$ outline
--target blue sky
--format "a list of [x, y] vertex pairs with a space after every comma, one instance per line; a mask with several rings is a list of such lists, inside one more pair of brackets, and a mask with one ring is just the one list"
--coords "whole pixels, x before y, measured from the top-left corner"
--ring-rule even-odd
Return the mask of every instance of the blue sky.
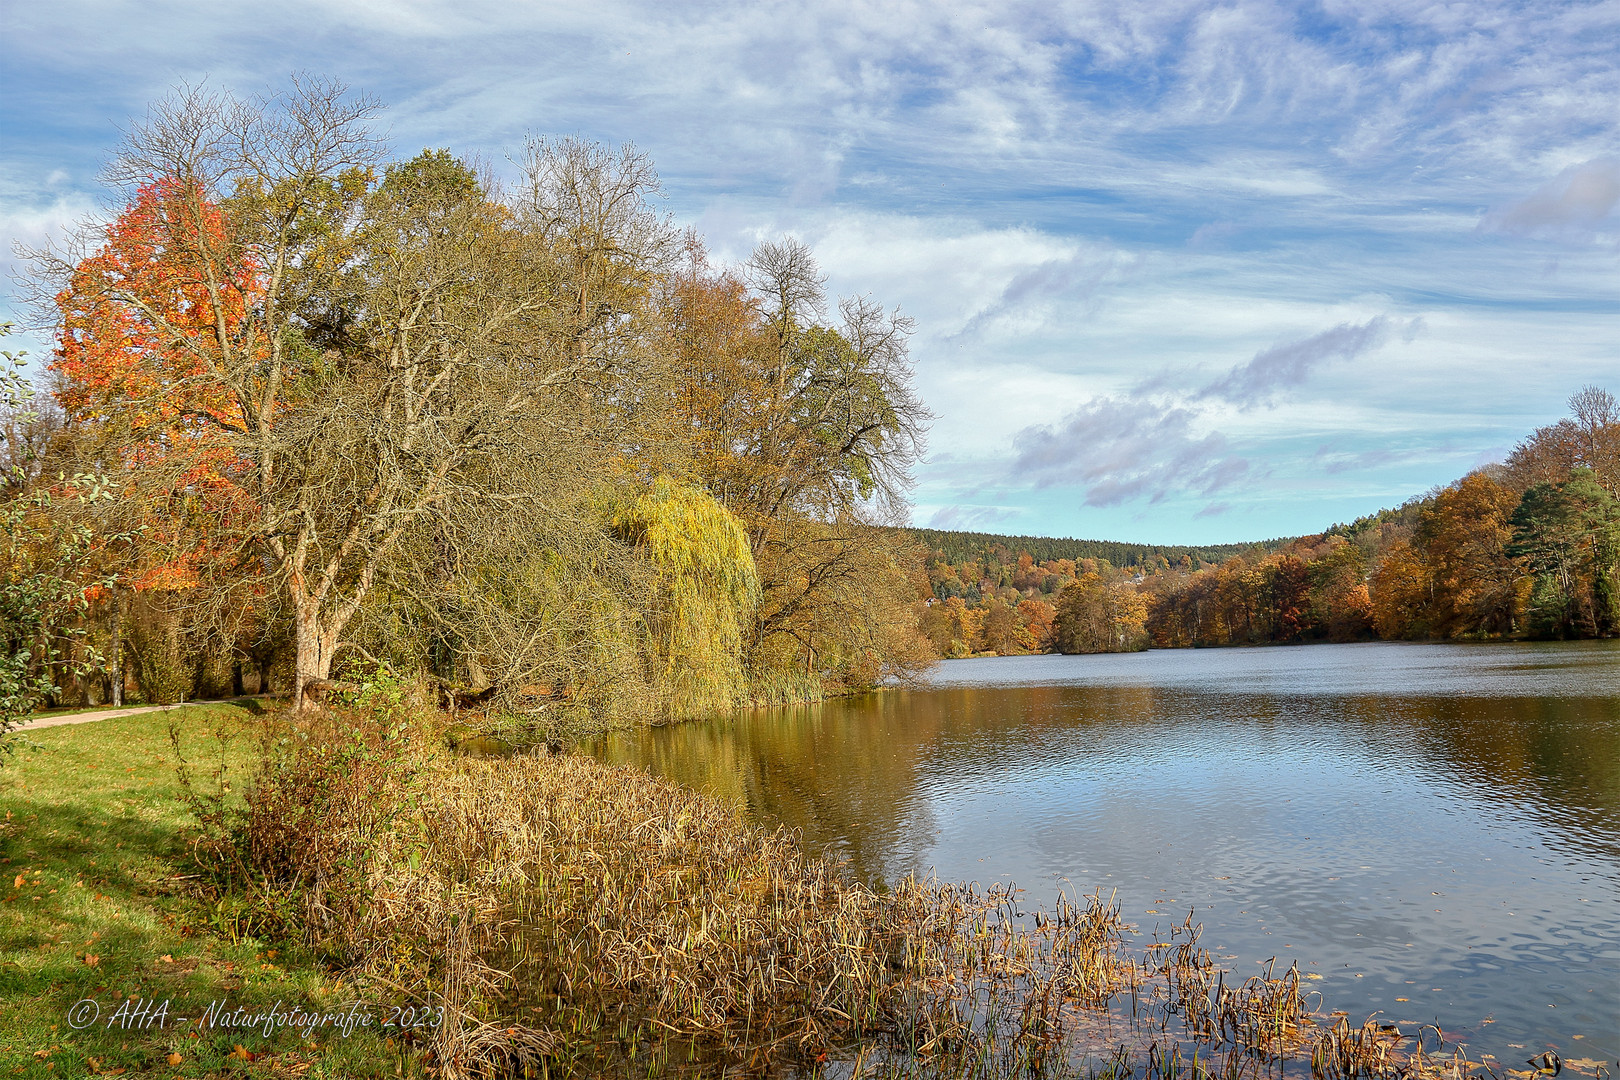
[[9, 243], [37, 244], [73, 220], [105, 210], [96, 176], [122, 125], [179, 81], [202, 79], [246, 93], [277, 88], [294, 69], [330, 74], [383, 100], [390, 142], [402, 156], [433, 145], [482, 156], [501, 172], [526, 133], [570, 133], [639, 146], [657, 161], [676, 220], [699, 227], [720, 257], [740, 260], [758, 240], [791, 232], [812, 245], [838, 292], [867, 292], [914, 315], [918, 389], [938, 416], [915, 494], [915, 524], [1159, 542], [1219, 542], [1308, 532], [1405, 499], [1501, 456], [1532, 427], [1561, 417], [1567, 396], [1589, 382], [1620, 392], [1620, 3], [1323, 2], [737, 3], [283, 2], [265, 5], [6, 0], [0, 126], [0, 229]]

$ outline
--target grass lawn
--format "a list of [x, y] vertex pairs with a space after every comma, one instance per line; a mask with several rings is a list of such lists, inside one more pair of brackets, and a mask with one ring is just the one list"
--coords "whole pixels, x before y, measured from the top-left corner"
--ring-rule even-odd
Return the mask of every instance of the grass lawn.
[[345, 1036], [331, 1025], [315, 1030], [312, 1040], [284, 1027], [273, 1033], [197, 1023], [211, 1002], [250, 1013], [295, 1008], [332, 1010], [364, 995], [345, 985], [295, 945], [242, 937], [229, 910], [202, 899], [187, 852], [188, 811], [182, 801], [169, 734], [171, 720], [181, 730], [186, 753], [200, 773], [226, 764], [225, 782], [240, 791], [264, 724], [273, 723], [253, 702], [207, 705], [23, 732], [11, 736], [17, 748], [0, 772], [0, 1077], [158, 1076], [171, 1077], [258, 1076], [350, 1077], [420, 1075], [415, 1055], [387, 1037], [382, 1003], [364, 1002], [372, 1023]]

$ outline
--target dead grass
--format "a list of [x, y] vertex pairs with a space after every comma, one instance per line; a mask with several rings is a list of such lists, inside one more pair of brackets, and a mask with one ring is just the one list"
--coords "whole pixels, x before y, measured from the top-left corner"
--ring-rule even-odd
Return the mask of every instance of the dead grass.
[[435, 757], [420, 763], [419, 827], [369, 836], [368, 865], [346, 908], [328, 909], [322, 933], [341, 944], [356, 975], [402, 995], [445, 1006], [448, 1020], [433, 1036], [429, 1062], [442, 1076], [725, 1075], [1170, 1078], [1259, 1077], [1292, 1064], [1324, 1080], [1410, 1075], [1423, 1056], [1399, 1053], [1390, 1033], [1323, 1023], [1319, 999], [1302, 991], [1296, 968], [1231, 985], [1201, 947], [1191, 919], [1139, 955], [1124, 947], [1118, 906], [1103, 895], [1061, 899], [1052, 911], [1024, 911], [1015, 890], [909, 880], [883, 895], [851, 881], [838, 864], [807, 855], [792, 834], [751, 826], [734, 808], [644, 773], [579, 757], [521, 757], [498, 761]]

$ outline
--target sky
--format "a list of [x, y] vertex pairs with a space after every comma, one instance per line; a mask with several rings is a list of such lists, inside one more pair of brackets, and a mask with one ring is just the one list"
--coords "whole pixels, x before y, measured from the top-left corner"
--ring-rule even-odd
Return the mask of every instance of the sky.
[[[1506, 454], [1529, 430], [1564, 416], [1569, 395], [1590, 383], [1620, 392], [1620, 2], [1264, 2], [1260, 0], [716, 3], [304, 0], [252, 5], [184, 0], [4, 0], [0, 57], [0, 313], [18, 317], [15, 245], [35, 246], [109, 207], [98, 175], [124, 127], [177, 84], [201, 80], [245, 94], [277, 91], [296, 70], [332, 76], [384, 102], [383, 130], [397, 156], [442, 146], [506, 172], [526, 134], [573, 134], [645, 150], [660, 168], [668, 213], [704, 234], [716, 257], [740, 262], [759, 241], [793, 235], [811, 245], [836, 294], [866, 293], [913, 316], [917, 389], [936, 416], [914, 493], [914, 525], [1161, 543], [1220, 543], [1309, 533], [1409, 499]], [[8, 341], [42, 355], [49, 341], [23, 334]]]

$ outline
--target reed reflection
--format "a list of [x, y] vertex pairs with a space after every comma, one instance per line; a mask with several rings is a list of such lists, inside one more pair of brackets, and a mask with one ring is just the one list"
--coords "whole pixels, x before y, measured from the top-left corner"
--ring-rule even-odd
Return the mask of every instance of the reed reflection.
[[829, 846], [870, 884], [933, 871], [946, 880], [1014, 879], [1047, 904], [1064, 881], [1076, 892], [1116, 888], [1143, 929], [1196, 908], [1208, 942], [1237, 966], [1294, 956], [1324, 977], [1317, 987], [1343, 1009], [1444, 1013], [1498, 1041], [1547, 1038], [1549, 1020], [1592, 1050], [1620, 1051], [1620, 993], [1604, 943], [1620, 937], [1620, 693], [1611, 692], [1620, 651], [1540, 646], [1475, 649], [1328, 646], [1141, 658], [1036, 658], [961, 662], [941, 685], [653, 729], [605, 740], [592, 751], [731, 798], [752, 818], [801, 830], [808, 846]]

